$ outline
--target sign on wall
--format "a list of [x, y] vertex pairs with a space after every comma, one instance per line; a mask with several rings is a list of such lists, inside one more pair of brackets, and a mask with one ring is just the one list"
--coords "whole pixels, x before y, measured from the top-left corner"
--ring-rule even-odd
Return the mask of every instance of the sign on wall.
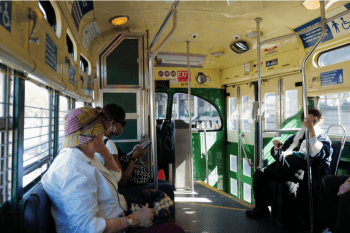
[[76, 26], [78, 31], [79, 31], [79, 25], [82, 18], [85, 14], [94, 9], [93, 2], [94, 1], [73, 1], [72, 6], [71, 14], [74, 22]]
[[[185, 53], [162, 52], [159, 52], [156, 57], [157, 58], [157, 62], [154, 67], [187, 67], [187, 54]], [[196, 54], [190, 54], [190, 67], [193, 68], [203, 68], [203, 65], [206, 58], [206, 55]]]
[[75, 85], [75, 70], [74, 66], [72, 66], [69, 62], [69, 69], [68, 73], [69, 83], [72, 83], [70, 84]]
[[2, 26], [10, 32], [11, 32], [11, 26], [12, 8], [12, 1], [0, 1], [0, 25]]
[[47, 34], [46, 35], [46, 39], [45, 56], [45, 61], [50, 67], [56, 71], [57, 71], [57, 48], [56, 46]]
[[84, 29], [82, 36], [82, 43], [84, 47], [88, 50], [91, 43], [94, 39], [100, 35], [101, 35], [101, 32], [98, 26], [96, 21], [95, 21], [91, 23]]
[[339, 69], [337, 70], [321, 73], [321, 86], [327, 86], [331, 85], [342, 84], [343, 82], [343, 69]]
[[[350, 13], [345, 15], [327, 23], [326, 26], [326, 33], [322, 42], [325, 42], [339, 37], [348, 34], [350, 31]], [[313, 46], [316, 42], [321, 34], [321, 26], [309, 32], [301, 35], [300, 36], [305, 48]], [[334, 10], [330, 12], [326, 13], [326, 18], [329, 18], [333, 16], [346, 10], [350, 9], [350, 3], [345, 5]], [[320, 22], [321, 21], [320, 17], [319, 17], [293, 30], [296, 32], [306, 29]]]

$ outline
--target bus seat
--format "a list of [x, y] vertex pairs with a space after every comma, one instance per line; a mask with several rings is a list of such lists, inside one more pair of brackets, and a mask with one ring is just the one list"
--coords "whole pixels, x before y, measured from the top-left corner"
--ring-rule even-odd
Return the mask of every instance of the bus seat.
[[37, 233], [56, 232], [54, 220], [51, 213], [51, 202], [48, 196], [44, 190], [41, 183], [37, 185], [29, 195], [21, 201], [21, 205], [22, 227], [22, 233]]
[[331, 173], [332, 175], [336, 175], [337, 173], [338, 167], [340, 160], [341, 156], [344, 146], [346, 138], [346, 132], [345, 128], [341, 125], [330, 125], [327, 130], [326, 133], [327, 134], [332, 127], [338, 127], [342, 129], [343, 133], [342, 138], [340, 141], [336, 140], [330, 140], [332, 141], [332, 145], [333, 151], [331, 165]]

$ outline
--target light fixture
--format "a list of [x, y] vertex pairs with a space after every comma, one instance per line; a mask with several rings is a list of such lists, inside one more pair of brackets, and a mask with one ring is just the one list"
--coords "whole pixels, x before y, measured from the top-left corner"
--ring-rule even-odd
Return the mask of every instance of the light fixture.
[[320, 7], [320, 3], [319, 0], [302, 0], [301, 3], [306, 9], [313, 10], [318, 9]]
[[201, 73], [198, 73], [198, 75], [196, 79], [199, 84], [202, 84], [206, 82], [206, 77], [203, 73], [199, 72]]
[[212, 52], [211, 55], [217, 58], [225, 54], [226, 53], [222, 51], [218, 51], [216, 52]]
[[117, 16], [113, 17], [108, 21], [114, 25], [122, 25], [126, 23], [129, 19], [129, 17], [124, 15], [125, 16]]
[[[246, 35], [246, 37], [250, 38], [251, 39], [256, 38], [258, 34], [257, 31], [250, 31], [252, 32], [248, 32]], [[260, 37], [264, 36], [263, 35], [263, 33], [261, 30], [260, 32]]]

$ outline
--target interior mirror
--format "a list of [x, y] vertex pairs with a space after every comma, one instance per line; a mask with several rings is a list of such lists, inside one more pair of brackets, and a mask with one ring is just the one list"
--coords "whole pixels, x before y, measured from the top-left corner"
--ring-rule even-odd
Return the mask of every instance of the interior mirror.
[[257, 120], [258, 111], [259, 107], [259, 103], [260, 102], [256, 101], [252, 103], [252, 112], [251, 110], [252, 114], [252, 120], [255, 121]]

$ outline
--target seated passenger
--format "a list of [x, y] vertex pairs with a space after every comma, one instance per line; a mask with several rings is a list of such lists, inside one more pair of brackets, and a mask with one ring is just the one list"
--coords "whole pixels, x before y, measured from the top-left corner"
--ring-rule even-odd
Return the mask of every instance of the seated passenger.
[[[118, 164], [122, 169], [122, 175], [121, 179], [118, 184], [123, 185], [129, 184], [130, 185], [139, 185], [144, 184], [149, 182], [149, 174], [146, 167], [141, 160], [148, 149], [142, 149], [139, 144], [133, 148], [132, 152], [127, 155], [120, 150], [118, 154], [118, 149], [115, 144], [111, 139], [113, 135], [118, 137], [122, 134], [126, 124], [125, 115], [125, 111], [119, 106], [115, 104], [106, 104], [101, 111], [108, 119], [111, 123], [111, 127], [107, 128], [104, 134], [103, 140], [110, 153], [111, 153]], [[100, 154], [96, 153], [96, 154], [103, 164], [104, 163], [103, 158]]]
[[[318, 205], [318, 210], [316, 213], [316, 228], [329, 228], [331, 233], [343, 233], [350, 232], [350, 226], [348, 222], [350, 214], [350, 175], [333, 175], [324, 177], [322, 181]], [[326, 230], [322, 232], [330, 232]]]
[[[305, 136], [305, 130], [307, 129], [309, 133], [310, 154], [314, 161], [312, 165], [313, 169], [312, 184], [314, 189], [319, 186], [323, 177], [331, 172], [330, 166], [333, 150], [331, 146], [331, 142], [327, 135], [324, 134], [319, 124], [320, 120], [322, 119], [322, 115], [320, 111], [316, 109], [308, 109], [308, 119], [304, 119], [304, 113], [300, 114], [303, 127], [299, 132], [286, 139], [284, 146], [277, 140], [273, 141], [274, 146], [271, 150], [271, 155], [277, 160], [281, 159], [276, 168], [276, 161], [262, 170], [257, 169], [253, 176], [253, 187], [255, 199], [255, 208], [245, 212], [247, 216], [251, 217], [270, 216], [268, 206], [271, 202], [271, 197], [269, 181], [276, 181], [276, 174], [278, 183], [282, 183], [282, 192], [281, 194], [282, 202], [283, 227], [292, 231], [298, 226], [296, 218], [298, 213], [298, 208], [296, 208], [295, 201], [298, 192], [298, 199], [301, 197], [308, 197], [307, 192], [308, 188], [307, 173], [307, 165], [306, 156], [307, 152]], [[277, 157], [281, 148], [282, 152], [278, 159]]]
[[[125, 216], [128, 209], [128, 205], [124, 196], [118, 193], [118, 182], [121, 177], [121, 169], [111, 155], [103, 142], [103, 135], [106, 128], [113, 126], [103, 114], [97, 114], [96, 110], [90, 107], [83, 107], [70, 111], [64, 118], [65, 136], [62, 149], [42, 178], [43, 188], [47, 193], [52, 202], [51, 211], [56, 224], [56, 230], [58, 233], [63, 232], [124, 232], [131, 228], [143, 227], [151, 225], [156, 211], [147, 204], [142, 209], [136, 210], [131, 215]], [[185, 232], [173, 223], [164, 223], [157, 226], [141, 229], [136, 232]], [[99, 152], [105, 161], [104, 165], [95, 157], [95, 152]]]

